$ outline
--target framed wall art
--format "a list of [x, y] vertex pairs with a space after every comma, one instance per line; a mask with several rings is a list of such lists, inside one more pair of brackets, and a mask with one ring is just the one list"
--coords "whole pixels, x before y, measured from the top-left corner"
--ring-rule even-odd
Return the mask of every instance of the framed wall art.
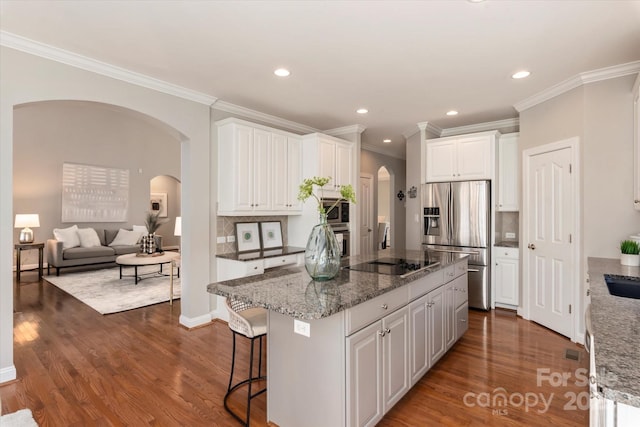
[[281, 221], [273, 221], [271, 222], [260, 222], [260, 226], [262, 242], [262, 249], [281, 248], [283, 245], [282, 238]]
[[259, 226], [257, 222], [248, 222], [244, 223], [240, 222], [235, 224], [236, 240], [238, 252], [259, 251], [261, 249], [261, 245], [259, 231]]
[[150, 211], [154, 213], [158, 213], [160, 218], [165, 218], [168, 216], [167, 205], [167, 193], [150, 193]]

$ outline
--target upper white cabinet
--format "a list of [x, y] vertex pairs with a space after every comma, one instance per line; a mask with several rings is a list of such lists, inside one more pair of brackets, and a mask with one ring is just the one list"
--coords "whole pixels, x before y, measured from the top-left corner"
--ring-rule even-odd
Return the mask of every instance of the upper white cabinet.
[[296, 135], [237, 119], [231, 118], [216, 122], [218, 133], [218, 215], [257, 215], [292, 214], [301, 212], [301, 205], [297, 199], [297, 187], [301, 180], [302, 157], [301, 152], [302, 138]]
[[481, 133], [435, 139], [425, 141], [425, 158], [424, 162], [425, 168], [424, 182], [458, 181], [467, 180], [493, 179], [494, 171], [495, 144], [498, 132], [484, 132]]
[[519, 193], [518, 188], [519, 182], [518, 171], [519, 173], [518, 160], [518, 133], [513, 133], [500, 136], [498, 143], [498, 165], [497, 188], [498, 192], [497, 211], [519, 211]]
[[352, 144], [345, 142], [341, 142], [323, 137], [319, 137], [318, 141], [319, 157], [319, 176], [328, 177], [332, 178], [330, 182], [325, 186], [324, 193], [325, 197], [338, 197], [340, 186], [352, 184], [351, 177], [353, 154]]

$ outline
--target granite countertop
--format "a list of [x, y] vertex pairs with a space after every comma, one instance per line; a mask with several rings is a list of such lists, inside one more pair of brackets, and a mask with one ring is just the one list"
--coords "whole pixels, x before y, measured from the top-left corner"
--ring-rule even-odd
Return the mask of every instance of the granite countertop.
[[515, 241], [501, 241], [494, 244], [495, 247], [518, 248], [519, 246], [519, 242]]
[[270, 249], [260, 251], [240, 253], [235, 252], [216, 254], [216, 257], [237, 261], [250, 261], [260, 259], [303, 253], [305, 252], [305, 248], [286, 246], [287, 247]]
[[[303, 267], [274, 269], [259, 275], [209, 284], [207, 289], [210, 293], [242, 300], [294, 318], [309, 320], [324, 318], [359, 304], [453, 264], [467, 257], [467, 255], [424, 251], [397, 251], [389, 253], [385, 250], [384, 257], [396, 257], [408, 259], [428, 259], [432, 262], [436, 261], [441, 263], [428, 270], [418, 272], [406, 278], [395, 276], [356, 271], [342, 268], [337, 276], [330, 281], [320, 282], [313, 281]], [[370, 256], [352, 256], [342, 260], [343, 267], [377, 259], [376, 255]]]
[[618, 259], [590, 258], [588, 260], [588, 268], [591, 300], [590, 311], [592, 330], [595, 347], [595, 359], [598, 385], [602, 388], [606, 398], [640, 408], [640, 299], [627, 298], [610, 295], [604, 279], [604, 274], [613, 274], [640, 277], [640, 267], [623, 267]]

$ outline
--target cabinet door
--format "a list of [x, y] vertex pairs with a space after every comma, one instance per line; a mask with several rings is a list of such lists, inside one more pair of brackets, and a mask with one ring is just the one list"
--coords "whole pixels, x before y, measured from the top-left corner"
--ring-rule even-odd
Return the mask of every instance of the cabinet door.
[[383, 370], [384, 406], [383, 411], [385, 412], [393, 406], [410, 388], [409, 373], [409, 332], [408, 309], [406, 306], [383, 318], [382, 323], [383, 330], [385, 334], [382, 341], [383, 345]]
[[351, 165], [352, 161], [351, 156], [351, 146], [344, 144], [336, 144], [336, 177], [335, 181], [336, 186], [336, 190], [339, 190], [339, 187], [343, 185], [353, 184], [351, 181]]
[[517, 135], [505, 135], [500, 137], [498, 144], [498, 175], [497, 179], [498, 199], [497, 211], [519, 211], [518, 172], [518, 139]]
[[286, 135], [272, 134], [271, 151], [272, 177], [272, 209], [278, 211], [284, 211], [288, 210], [290, 191], [288, 176], [288, 143]]
[[241, 125], [235, 125], [235, 141], [224, 141], [236, 145], [235, 158], [230, 160], [236, 162], [235, 175], [230, 179], [235, 179], [237, 183], [236, 200], [235, 208], [238, 210], [253, 210], [254, 170], [253, 135], [253, 129], [249, 127]]
[[428, 314], [429, 322], [428, 326], [429, 332], [429, 352], [430, 366], [433, 366], [436, 361], [443, 355], [446, 349], [445, 344], [445, 319], [444, 296], [444, 287], [441, 287], [428, 294]]
[[480, 137], [471, 137], [459, 139], [457, 143], [457, 172], [456, 179], [463, 180], [488, 179], [492, 179], [491, 168], [491, 137], [485, 136]]
[[428, 370], [430, 366], [429, 361], [429, 357], [427, 325], [428, 321], [427, 306], [427, 297], [426, 295], [411, 303], [409, 311], [411, 348], [410, 369], [411, 384], [414, 385]]
[[383, 417], [383, 409], [382, 360], [381, 342], [382, 325], [380, 320], [346, 339], [347, 355], [347, 424], [351, 426], [373, 426]]
[[496, 269], [495, 273], [496, 283], [496, 295], [495, 299], [496, 303], [508, 304], [517, 306], [519, 302], [518, 287], [519, 259], [503, 258], [496, 257]]
[[456, 341], [460, 339], [468, 329], [468, 304], [466, 303], [456, 309], [455, 314], [455, 329]]
[[321, 139], [319, 141], [319, 176], [324, 177], [331, 177], [331, 181], [324, 187], [327, 189], [335, 189], [336, 180], [336, 159], [335, 142]]
[[425, 162], [426, 168], [426, 182], [450, 181], [456, 178], [456, 140], [432, 142], [427, 141], [425, 150], [426, 156]]
[[271, 199], [271, 189], [272, 185], [271, 174], [270, 156], [271, 150], [271, 133], [260, 129], [254, 129], [253, 160], [253, 206], [255, 211], [266, 211], [271, 210], [272, 206]]
[[445, 348], [448, 349], [456, 342], [455, 323], [455, 305], [455, 280], [444, 286], [444, 297], [443, 301], [444, 311], [444, 318]]
[[288, 163], [287, 167], [288, 207], [290, 211], [302, 211], [302, 202], [298, 199], [299, 187], [302, 182], [302, 139], [294, 138], [289, 137], [287, 144], [287, 157]]

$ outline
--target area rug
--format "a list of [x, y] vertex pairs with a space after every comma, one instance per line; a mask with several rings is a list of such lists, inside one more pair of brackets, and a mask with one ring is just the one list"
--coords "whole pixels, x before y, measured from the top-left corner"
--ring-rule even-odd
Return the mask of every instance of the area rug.
[[29, 409], [23, 409], [16, 412], [0, 416], [0, 426], [5, 427], [38, 427], [38, 425], [33, 418], [32, 413]]
[[[124, 277], [119, 280], [119, 267], [114, 268], [74, 273], [67, 273], [60, 276], [45, 276], [45, 280], [73, 296], [102, 314], [110, 314], [129, 310], [168, 301], [170, 289], [170, 278], [166, 276], [160, 276], [146, 277], [135, 285], [133, 277]], [[180, 298], [181, 290], [180, 279], [174, 274], [174, 299]], [[157, 266], [138, 267], [139, 274], [158, 270]], [[133, 268], [124, 268], [123, 275], [133, 274]], [[165, 266], [164, 271], [168, 271], [169, 266]]]

